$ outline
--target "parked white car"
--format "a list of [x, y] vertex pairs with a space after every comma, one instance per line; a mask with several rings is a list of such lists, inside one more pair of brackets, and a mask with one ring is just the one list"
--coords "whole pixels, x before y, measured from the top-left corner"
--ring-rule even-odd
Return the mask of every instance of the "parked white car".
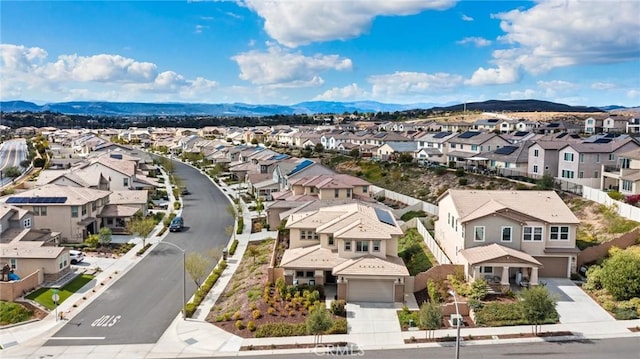
[[84, 259], [84, 253], [78, 250], [71, 250], [69, 251], [70, 255], [70, 260], [71, 264], [77, 264], [83, 261]]

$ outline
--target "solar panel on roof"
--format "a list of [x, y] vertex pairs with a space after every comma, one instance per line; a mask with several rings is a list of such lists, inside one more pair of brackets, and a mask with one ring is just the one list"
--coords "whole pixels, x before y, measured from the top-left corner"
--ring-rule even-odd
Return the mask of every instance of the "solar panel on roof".
[[491, 123], [496, 123], [500, 120], [496, 119], [490, 119], [486, 122]]
[[560, 124], [558, 123], [550, 123], [546, 126], [550, 128], [555, 128], [559, 127]]
[[615, 138], [619, 136], [619, 134], [615, 133], [606, 133], [608, 134], [604, 137], [609, 138]]
[[446, 131], [444, 132], [440, 132], [434, 135], [433, 137], [436, 138], [443, 138], [452, 134], [452, 132], [448, 132]]
[[386, 133], [379, 133], [374, 136], [376, 138], [380, 138], [385, 137]]
[[390, 225], [395, 226], [395, 224], [393, 218], [388, 211], [384, 210], [380, 208], [374, 208], [375, 213], [379, 221], [386, 224]]
[[555, 137], [557, 138], [560, 139], [558, 138], [562, 138], [568, 135], [568, 133], [564, 132], [566, 133], [562, 133]]
[[495, 150], [494, 154], [495, 153], [496, 154], [509, 155], [516, 151], [519, 148], [516, 146], [505, 146]]
[[458, 138], [462, 138], [464, 139], [471, 138], [480, 134], [480, 132], [472, 131], [468, 131], [459, 135]]
[[20, 197], [9, 197], [6, 201], [6, 203], [21, 203], [22, 198]]
[[528, 132], [524, 131], [518, 131], [513, 134], [515, 135], [513, 136], [520, 137], [524, 136], [528, 134]]
[[596, 140], [592, 143], [601, 143], [599, 144], [606, 143], [610, 143], [612, 139], [610, 138], [601, 138]]

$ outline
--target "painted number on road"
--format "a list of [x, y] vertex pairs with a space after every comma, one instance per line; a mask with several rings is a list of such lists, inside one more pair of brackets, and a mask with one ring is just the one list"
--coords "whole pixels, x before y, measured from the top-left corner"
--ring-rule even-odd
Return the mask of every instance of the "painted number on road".
[[95, 320], [91, 325], [93, 327], [111, 327], [115, 325], [121, 318], [121, 316], [119, 315], [103, 315], [103, 316]]

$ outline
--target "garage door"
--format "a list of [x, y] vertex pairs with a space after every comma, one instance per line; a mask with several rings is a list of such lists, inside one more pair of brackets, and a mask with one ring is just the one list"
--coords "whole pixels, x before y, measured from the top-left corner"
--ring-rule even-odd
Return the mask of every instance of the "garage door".
[[393, 291], [393, 281], [383, 280], [358, 280], [350, 279], [347, 284], [348, 290], [348, 301], [375, 302], [394, 302]]
[[543, 266], [543, 268], [539, 269], [538, 276], [541, 277], [556, 277], [567, 278], [567, 272], [569, 257], [535, 257]]

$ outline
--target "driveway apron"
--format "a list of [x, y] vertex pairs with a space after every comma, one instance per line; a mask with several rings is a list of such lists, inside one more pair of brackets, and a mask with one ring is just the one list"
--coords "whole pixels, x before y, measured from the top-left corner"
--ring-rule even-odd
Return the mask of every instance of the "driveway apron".
[[550, 293], [556, 296], [557, 300], [557, 310], [560, 317], [560, 323], [564, 324], [569, 323], [601, 322], [606, 321], [615, 321], [615, 319], [587, 294], [569, 279], [557, 278], [542, 278], [541, 281], [545, 283]]
[[392, 303], [355, 302], [347, 304], [347, 310], [348, 332], [350, 336], [350, 341], [357, 343], [359, 347], [372, 349], [392, 345], [400, 345], [404, 344], [404, 340], [401, 334], [401, 330], [397, 314], [398, 308]]

